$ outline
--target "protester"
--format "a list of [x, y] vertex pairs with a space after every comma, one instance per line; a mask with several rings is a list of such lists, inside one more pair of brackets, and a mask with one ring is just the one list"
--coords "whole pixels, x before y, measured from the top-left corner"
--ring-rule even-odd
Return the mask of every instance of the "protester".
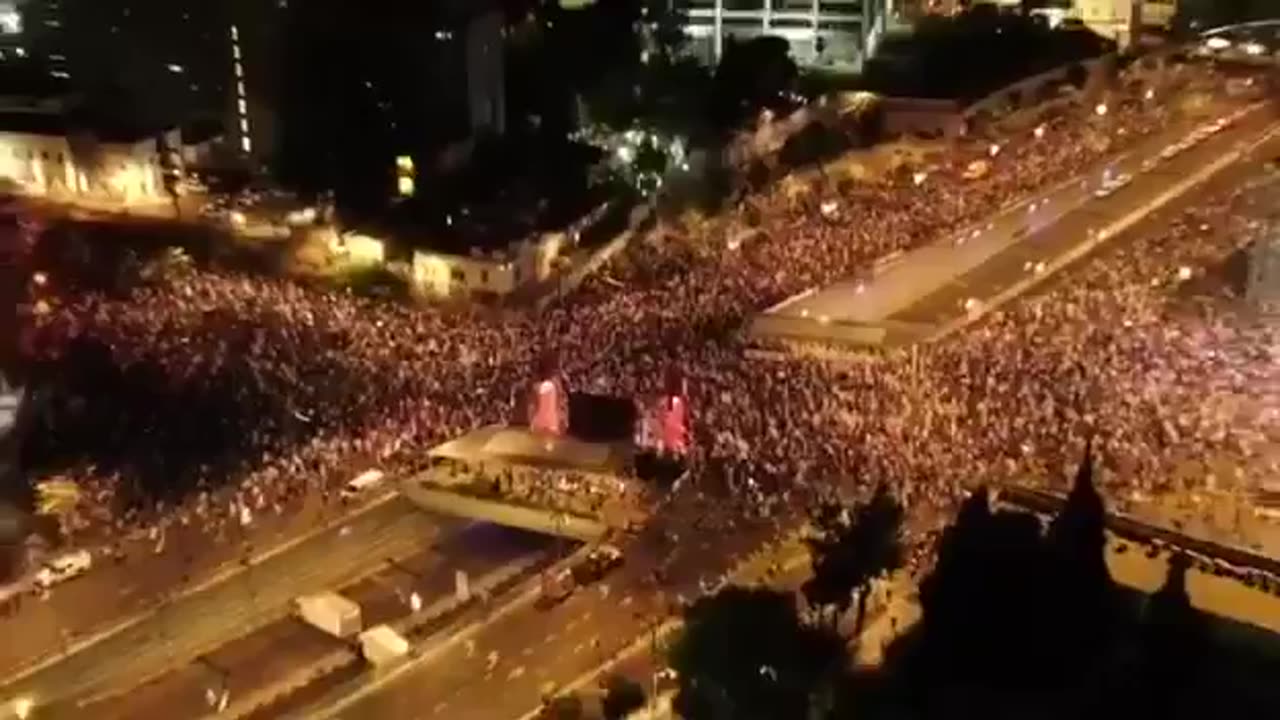
[[[201, 272], [153, 281], [119, 295], [72, 293], [40, 318], [40, 364], [46, 377], [74, 376], [89, 356], [121, 370], [113, 385], [83, 381], [54, 416], [69, 423], [61, 441], [113, 427], [93, 458], [71, 470], [90, 498], [71, 524], [77, 542], [105, 542], [141, 528], [194, 521], [220, 537], [249, 510], [284, 512], [303, 494], [329, 495], [358, 471], [373, 464], [392, 474], [420, 470], [426, 448], [481, 425], [519, 420], [524, 392], [548, 356], [559, 357], [558, 373], [569, 388], [626, 397], [652, 395], [672, 369], [688, 380], [692, 410], [691, 503], [670, 507], [672, 528], [731, 529], [739, 522], [783, 522], [826, 492], [863, 493], [888, 482], [910, 510], [944, 516], [974, 483], [1019, 480], [1059, 482], [1090, 436], [1101, 454], [1103, 486], [1114, 500], [1167, 491], [1182, 462], [1221, 455], [1239, 459], [1246, 482], [1275, 418], [1249, 429], [1233, 423], [1219, 398], [1240, 396], [1256, 383], [1276, 382], [1276, 338], [1270, 329], [1237, 325], [1218, 315], [1179, 313], [1167, 300], [1179, 266], [1204, 266], [1242, 236], [1229, 202], [1188, 213], [1168, 235], [1151, 236], [1092, 265], [1073, 283], [1013, 307], [951, 341], [925, 348], [916, 362], [893, 356], [835, 367], [806, 359], [780, 365], [746, 358], [739, 330], [750, 315], [797, 292], [862, 273], [876, 258], [923, 244], [982, 220], [1004, 205], [1067, 179], [1175, 120], [1167, 104], [1146, 102], [1137, 88], [1099, 115], [1074, 104], [1045, 119], [1044, 132], [964, 139], [922, 182], [911, 171], [796, 201], [779, 191], [755, 196], [702, 236], [638, 242], [623, 264], [543, 314], [513, 318], [425, 309], [313, 290], [275, 279]], [[723, 227], [750, 221], [758, 236], [735, 247]], [[537, 499], [525, 474], [505, 485]], [[1231, 226], [1212, 234], [1198, 229], [1205, 222]], [[129, 372], [147, 379], [143, 394]]]

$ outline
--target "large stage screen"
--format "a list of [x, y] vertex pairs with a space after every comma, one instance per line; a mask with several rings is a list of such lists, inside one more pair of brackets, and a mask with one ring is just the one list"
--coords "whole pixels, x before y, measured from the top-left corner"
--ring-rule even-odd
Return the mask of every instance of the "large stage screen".
[[630, 399], [586, 393], [571, 393], [569, 397], [569, 435], [591, 442], [607, 442], [632, 441], [635, 431], [637, 414], [634, 402]]

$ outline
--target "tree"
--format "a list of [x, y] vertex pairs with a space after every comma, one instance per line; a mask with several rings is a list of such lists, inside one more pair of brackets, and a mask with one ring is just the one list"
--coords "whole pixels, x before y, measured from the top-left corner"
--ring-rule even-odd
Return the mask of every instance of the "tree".
[[1056, 655], [1056, 645], [1043, 634], [1061, 621], [1055, 617], [1053, 624], [1045, 624], [1044, 617], [1053, 617], [1046, 606], [1046, 567], [1040, 523], [1032, 514], [992, 510], [985, 488], [975, 493], [962, 505], [953, 524], [943, 532], [933, 570], [922, 582], [919, 595], [922, 612], [917, 665], [912, 672], [921, 684], [958, 685], [1004, 691], [1051, 678], [1054, 674], [1045, 664], [1044, 657]]
[[646, 701], [646, 694], [644, 688], [638, 683], [628, 678], [618, 675], [611, 675], [606, 680], [603, 686], [604, 694], [602, 701], [602, 713], [605, 720], [622, 720], [632, 713], [642, 708]]
[[685, 720], [726, 720], [747, 717], [763, 720], [804, 720], [815, 706], [815, 699], [831, 687], [834, 669], [842, 670], [847, 664], [845, 642], [830, 630], [802, 624], [790, 594], [764, 589], [733, 586], [696, 602], [684, 613], [685, 629], [670, 650], [669, 662], [680, 678], [674, 707]]
[[854, 634], [860, 633], [866, 612], [866, 601], [871, 581], [899, 567], [902, 563], [903, 551], [900, 534], [903, 517], [902, 507], [882, 484], [867, 503], [854, 508], [848, 508], [835, 501], [830, 501], [819, 506], [812, 519], [817, 532], [808, 541], [812, 561], [813, 577], [804, 584], [803, 591], [810, 603], [834, 610], [837, 618], [847, 610], [854, 590], [859, 590]]
[[726, 130], [734, 128], [763, 108], [782, 108], [790, 105], [790, 97], [798, 77], [798, 69], [790, 54], [790, 46], [784, 38], [771, 36], [763, 36], [742, 42], [729, 42], [715, 73], [712, 97], [711, 119], [718, 129]]

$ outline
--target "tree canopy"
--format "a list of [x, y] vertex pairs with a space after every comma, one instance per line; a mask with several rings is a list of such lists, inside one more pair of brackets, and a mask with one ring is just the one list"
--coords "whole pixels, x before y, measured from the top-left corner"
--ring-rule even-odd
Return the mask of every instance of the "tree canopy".
[[734, 586], [696, 602], [685, 612], [685, 629], [670, 650], [669, 663], [678, 674], [680, 683], [675, 702], [676, 711], [687, 720], [727, 720], [731, 718], [752, 718], [760, 720], [796, 720], [808, 717], [812, 706], [833, 679], [833, 672], [843, 671], [847, 661], [843, 640], [833, 632], [804, 624], [798, 616], [792, 595], [767, 589], [754, 589]]
[[833, 499], [819, 505], [811, 518], [815, 533], [807, 540], [811, 556], [813, 577], [803, 585], [803, 592], [811, 604], [832, 607], [840, 614], [847, 610], [854, 590], [860, 590], [858, 620], [859, 629], [865, 612], [866, 592], [872, 580], [896, 569], [902, 564], [903, 550], [901, 539], [903, 509], [885, 487], [881, 486], [868, 502], [851, 508]]

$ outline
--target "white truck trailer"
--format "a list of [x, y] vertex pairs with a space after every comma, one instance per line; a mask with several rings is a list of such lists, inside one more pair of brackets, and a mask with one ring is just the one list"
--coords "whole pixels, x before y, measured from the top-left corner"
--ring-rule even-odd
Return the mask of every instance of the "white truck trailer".
[[299, 597], [294, 600], [298, 616], [305, 622], [329, 634], [339, 638], [349, 638], [360, 632], [362, 625], [361, 608], [357, 603], [335, 592], [323, 592]]
[[388, 625], [382, 624], [360, 633], [359, 640], [363, 656], [373, 665], [377, 666], [393, 662], [409, 654], [410, 646], [407, 640]]

